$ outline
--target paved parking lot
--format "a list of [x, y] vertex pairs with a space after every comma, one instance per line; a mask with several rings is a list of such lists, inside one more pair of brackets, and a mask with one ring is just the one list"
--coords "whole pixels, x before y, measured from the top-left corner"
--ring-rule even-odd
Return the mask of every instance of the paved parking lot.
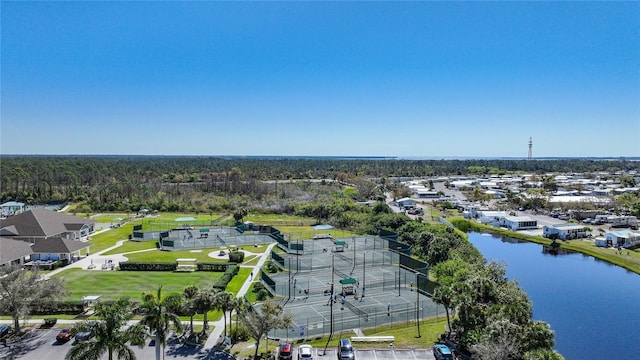
[[[391, 349], [393, 348], [385, 349], [382, 348], [378, 349], [361, 349], [355, 348], [356, 359], [361, 360], [435, 360], [431, 350]], [[325, 355], [324, 348], [314, 348], [314, 359], [337, 359], [336, 348], [328, 348]], [[294, 350], [293, 358], [297, 359], [298, 354], [297, 347]]]
[[[59, 329], [50, 329], [48, 330], [34, 330], [18, 341], [11, 343], [6, 347], [0, 346], [0, 359], [7, 360], [62, 360], [73, 345], [73, 340], [62, 344], [58, 343], [55, 339]], [[431, 350], [386, 349], [381, 348], [377, 349], [355, 349], [357, 360], [434, 360]], [[225, 352], [197, 347], [183, 346], [170, 339], [167, 345], [165, 359], [231, 360], [236, 359]], [[147, 343], [144, 348], [132, 347], [138, 360], [155, 360], [155, 347]], [[335, 348], [328, 348], [324, 355], [324, 348], [314, 348], [314, 359], [336, 359], [337, 355]], [[294, 347], [294, 359], [297, 359], [297, 347]], [[103, 359], [107, 358], [106, 353]]]
[[[73, 340], [65, 343], [58, 343], [55, 338], [60, 329], [48, 329], [46, 330], [36, 330], [32, 331], [15, 342], [9, 343], [7, 347], [0, 346], [0, 359], [13, 360], [40, 360], [44, 359], [49, 360], [63, 360], [68, 351], [73, 345]], [[196, 347], [182, 346], [175, 341], [169, 340], [166, 349], [165, 359], [234, 359], [231, 357], [218, 354], [214, 357], [209, 351]], [[151, 359], [155, 359], [155, 346], [149, 346], [149, 340], [142, 349], [132, 346], [137, 358], [141, 360]], [[106, 354], [103, 358], [107, 358]]]

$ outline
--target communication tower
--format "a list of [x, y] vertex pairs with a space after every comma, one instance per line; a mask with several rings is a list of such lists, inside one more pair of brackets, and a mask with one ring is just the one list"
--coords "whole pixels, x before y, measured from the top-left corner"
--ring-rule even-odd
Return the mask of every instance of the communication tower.
[[532, 146], [533, 144], [531, 136], [528, 143], [528, 160], [532, 160]]

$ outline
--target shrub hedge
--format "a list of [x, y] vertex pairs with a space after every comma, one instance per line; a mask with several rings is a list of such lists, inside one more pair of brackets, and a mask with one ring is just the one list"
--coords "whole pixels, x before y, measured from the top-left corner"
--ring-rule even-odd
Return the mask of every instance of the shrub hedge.
[[83, 308], [82, 304], [78, 301], [59, 301], [57, 302], [40, 304], [32, 308], [32, 315], [41, 315], [64, 314], [79, 314], [83, 312]]
[[197, 263], [197, 271], [221, 272], [225, 272], [229, 266], [231, 264], [225, 263]]
[[[159, 262], [132, 262], [129, 261], [125, 262], [121, 262], [119, 265], [120, 270], [125, 271], [175, 271], [177, 268], [177, 263]], [[237, 265], [229, 263], [196, 263], [197, 271], [222, 272], [226, 272], [231, 265], [237, 267]]]
[[237, 275], [239, 271], [239, 266], [234, 264], [229, 264], [225, 272], [216, 282], [213, 286], [214, 289], [219, 289], [223, 291], [226, 290], [227, 285], [235, 275]]
[[132, 262], [128, 261], [126, 262], [121, 262], [119, 265], [121, 271], [175, 271], [177, 268], [177, 263], [147, 262]]

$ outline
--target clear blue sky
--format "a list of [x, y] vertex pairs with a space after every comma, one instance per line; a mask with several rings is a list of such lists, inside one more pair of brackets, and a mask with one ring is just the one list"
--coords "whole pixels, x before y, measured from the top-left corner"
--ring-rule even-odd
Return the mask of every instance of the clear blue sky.
[[293, 155], [436, 157], [527, 157], [529, 137], [533, 138], [533, 156], [640, 156], [640, 2], [135, 2], [1, 2], [1, 154]]

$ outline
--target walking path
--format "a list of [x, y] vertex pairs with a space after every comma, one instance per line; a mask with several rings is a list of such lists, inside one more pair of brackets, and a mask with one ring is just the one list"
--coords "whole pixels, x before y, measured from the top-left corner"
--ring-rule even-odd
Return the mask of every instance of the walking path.
[[[236, 298], [244, 297], [247, 292], [250, 288], [252, 283], [262, 267], [268, 258], [272, 248], [277, 244], [272, 242], [260, 256], [260, 259], [256, 265], [252, 266], [252, 270], [253, 276], [249, 277], [245, 282], [237, 293]], [[207, 339], [204, 347], [209, 348], [213, 347], [221, 342], [225, 324], [224, 321], [225, 317], [223, 316], [218, 320], [212, 323], [215, 327]], [[241, 267], [247, 267], [246, 265]], [[230, 324], [231, 319], [229, 319]]]
[[[107, 258], [113, 259], [117, 262], [120, 257], [125, 258], [121, 254], [117, 255], [102, 256], [102, 254], [122, 246], [123, 243], [129, 240], [120, 240], [113, 246], [90, 255], [65, 267], [54, 270], [46, 274], [45, 277], [48, 278], [65, 270], [71, 268], [78, 268], [87, 269], [92, 264], [100, 264], [105, 262]], [[251, 267], [253, 275], [247, 278], [235, 297], [244, 297], [249, 290], [253, 281], [268, 258], [272, 248], [277, 244], [273, 243], [267, 247], [263, 253], [259, 254], [260, 258], [257, 264], [252, 266], [242, 265], [240, 267]], [[225, 324], [223, 315], [218, 321], [209, 322], [214, 328], [208, 338], [204, 347], [209, 348], [213, 347], [221, 342]], [[73, 324], [79, 320], [66, 320], [60, 319], [58, 322], [62, 324]], [[41, 323], [43, 319], [32, 319], [26, 322], [33, 323]], [[141, 250], [135, 252], [148, 251], [152, 251], [156, 249]], [[229, 323], [232, 321], [229, 318]], [[107, 231], [108, 229], [102, 230]]]

